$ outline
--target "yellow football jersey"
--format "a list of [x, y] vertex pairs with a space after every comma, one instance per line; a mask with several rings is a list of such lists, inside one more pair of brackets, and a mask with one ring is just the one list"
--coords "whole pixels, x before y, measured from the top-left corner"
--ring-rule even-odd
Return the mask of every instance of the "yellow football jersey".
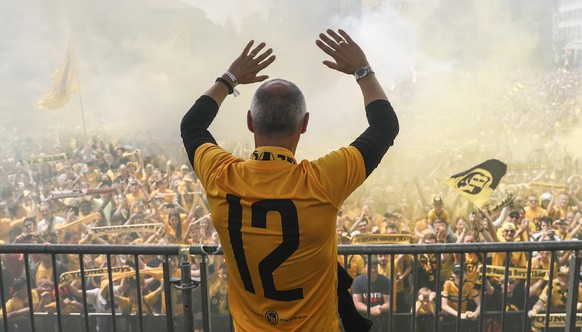
[[[453, 280], [446, 280], [443, 286], [443, 289], [441, 293], [443, 298], [446, 298], [449, 306], [455, 310], [457, 310], [458, 306], [459, 296], [459, 288]], [[461, 300], [461, 312], [467, 311], [467, 305], [469, 300], [471, 300], [479, 295], [478, 290], [474, 289], [474, 285], [471, 281], [463, 282]]]
[[292, 153], [287, 149], [269, 146], [259, 147], [247, 161], [236, 157], [214, 144], [206, 143], [197, 148], [194, 158], [194, 168], [206, 191], [214, 225], [220, 237], [229, 273], [229, 304], [236, 331], [338, 331], [337, 300], [337, 242], [335, 229], [337, 215], [342, 203], [365, 179], [365, 166], [361, 153], [354, 147], [342, 148], [314, 161], [303, 161], [297, 164]]

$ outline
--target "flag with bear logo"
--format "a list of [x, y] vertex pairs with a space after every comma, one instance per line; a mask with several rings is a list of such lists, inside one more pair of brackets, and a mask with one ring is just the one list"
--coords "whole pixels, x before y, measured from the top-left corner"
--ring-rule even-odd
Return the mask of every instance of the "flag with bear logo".
[[475, 204], [477, 207], [482, 208], [484, 204], [488, 202], [490, 197], [497, 187], [501, 179], [505, 175], [507, 168], [507, 164], [495, 159], [490, 159], [466, 171], [454, 175], [444, 180], [445, 183]]

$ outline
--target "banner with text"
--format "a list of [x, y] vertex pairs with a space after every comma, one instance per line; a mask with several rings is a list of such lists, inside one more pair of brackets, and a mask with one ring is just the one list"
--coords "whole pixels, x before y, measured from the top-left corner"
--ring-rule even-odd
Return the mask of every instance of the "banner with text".
[[[74, 271], [65, 272], [60, 275], [59, 282], [61, 286], [68, 284], [77, 279], [81, 277], [81, 270], [76, 270]], [[107, 276], [108, 274], [108, 270], [106, 266], [102, 268], [88, 269], [84, 271], [84, 276], [88, 277]], [[132, 267], [126, 266], [116, 266], [111, 268], [112, 273], [125, 273], [133, 271]]]
[[[505, 277], [505, 266], [492, 266], [488, 265], [486, 269], [486, 275], [489, 277], [493, 276], [496, 277]], [[509, 278], [520, 279], [527, 279], [527, 268], [519, 268], [509, 267]], [[539, 269], [531, 269], [531, 279], [541, 279], [545, 278], [548, 272], [547, 270]]]
[[164, 229], [164, 223], [152, 223], [150, 224], [143, 224], [123, 225], [96, 227], [91, 228], [91, 230], [94, 234], [98, 236], [104, 234], [115, 233], [124, 234], [136, 232], [149, 233], [153, 234], [159, 232]]
[[[549, 319], [549, 327], [554, 328], [565, 327], [567, 322], [565, 313], [551, 313]], [[531, 317], [532, 324], [532, 328], [536, 331], [543, 331], [545, 328], [546, 318], [546, 314], [537, 314]], [[576, 323], [576, 327], [582, 327], [582, 314], [578, 313], [575, 319]]]
[[408, 234], [358, 234], [353, 237], [351, 241], [352, 244], [410, 244], [412, 241], [412, 236]]

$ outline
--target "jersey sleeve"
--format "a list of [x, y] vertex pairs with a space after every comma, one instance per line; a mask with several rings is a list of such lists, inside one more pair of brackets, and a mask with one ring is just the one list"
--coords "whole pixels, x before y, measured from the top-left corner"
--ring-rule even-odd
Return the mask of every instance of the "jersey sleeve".
[[210, 143], [206, 143], [198, 147], [194, 156], [194, 164], [193, 164], [196, 174], [201, 181], [203, 186], [206, 188], [209, 180], [221, 165], [230, 162], [239, 161], [241, 159], [232, 155], [231, 153], [227, 152], [215, 144]]
[[[15, 302], [14, 298], [12, 298], [7, 301], [6, 302], [5, 306], [6, 308], [6, 312], [9, 313], [15, 311]], [[3, 313], [1, 307], [0, 309], [0, 314]]]
[[444, 282], [443, 289], [441, 293], [442, 297], [443, 297], [448, 299], [451, 294], [451, 282], [452, 281], [448, 280]]
[[312, 162], [312, 164], [315, 174], [324, 190], [333, 204], [339, 207], [346, 198], [357, 188], [362, 184], [366, 177], [365, 165], [361, 154], [357, 148], [350, 146], [332, 152]]

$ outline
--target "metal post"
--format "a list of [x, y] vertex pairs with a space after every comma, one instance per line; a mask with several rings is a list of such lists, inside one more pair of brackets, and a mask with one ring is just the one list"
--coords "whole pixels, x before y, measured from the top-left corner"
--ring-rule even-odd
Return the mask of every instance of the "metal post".
[[172, 279], [171, 282], [175, 288], [182, 291], [183, 305], [184, 325], [185, 331], [189, 332], [194, 330], [193, 318], [192, 297], [192, 290], [200, 285], [200, 282], [196, 280], [191, 277], [191, 263], [187, 260], [183, 260], [185, 261], [180, 262], [181, 274], [181, 278]]
[[[390, 266], [390, 288], [389, 301], [390, 299], [389, 308], [389, 327], [390, 331], [394, 331], [394, 304], [396, 301], [396, 294], [397, 288], [395, 285], [395, 263], [394, 254], [390, 254], [390, 263], [389, 261]], [[369, 289], [372, 287], [369, 285]]]
[[[506, 252], [505, 260], [504, 264], [505, 266], [503, 286], [502, 297], [501, 315], [501, 319], [500, 326], [501, 332], [504, 332], [505, 324], [504, 324], [506, 316], [507, 294], [507, 289], [509, 274], [510, 260], [512, 257], [512, 252]], [[526, 285], [527, 288], [530, 285]]]
[[485, 300], [485, 287], [487, 280], [486, 269], [487, 271], [487, 253], [482, 253], [481, 257], [482, 266], [481, 271], [482, 275], [481, 280], [481, 288], [480, 292], [481, 296], [481, 312], [479, 316], [479, 321], [478, 332], [481, 332], [483, 328], [485, 310], [483, 305]]
[[529, 299], [530, 293], [530, 289], [529, 285], [531, 285], [531, 272], [532, 266], [533, 252], [529, 250], [528, 255], [528, 259], [527, 272], [526, 281], [525, 285], [527, 285], [525, 288], [525, 293], [523, 309], [522, 332], [527, 332], [527, 329], [529, 320], [528, 315]]
[[172, 332], [174, 331], [174, 324], [173, 320], [174, 320], [172, 307], [170, 279], [169, 262], [170, 257], [166, 255], [163, 262], [162, 261], [164, 284], [164, 291], [166, 314], [166, 323], [167, 331]]
[[416, 298], [418, 291], [417, 287], [418, 277], [418, 255], [414, 255], [413, 262], [413, 287], [412, 285], [413, 291], [413, 295], [412, 293], [413, 298], [411, 308], [412, 312], [411, 317], [411, 331], [415, 331], [416, 317], [416, 304], [414, 299]]
[[0, 258], [0, 298], [2, 310], [2, 315], [3, 321], [4, 331], [8, 331], [8, 324], [6, 307], [6, 303], [4, 291], [4, 282], [2, 272], [1, 274], [2, 268], [2, 264], [1, 255]]
[[112, 324], [113, 331], [115, 332], [117, 331], [116, 320], [115, 302], [115, 298], [112, 273], [111, 260], [111, 256], [112, 255], [108, 254], [106, 255], [107, 261], [107, 265], [108, 281], [109, 283], [107, 287], [109, 288], [109, 297], [111, 302], [111, 306]]
[[548, 331], [549, 329], [550, 318], [550, 314], [552, 303], [553, 280], [558, 276], [556, 276], [554, 274], [555, 258], [556, 254], [554, 250], [551, 253], [550, 263], [549, 282], [548, 286], [547, 299], [545, 315], [545, 327], [544, 331]]
[[[459, 254], [460, 262], [459, 260], [460, 265], [459, 278], [458, 292], [457, 303], [457, 307], [456, 328], [456, 332], [460, 332], [461, 328], [461, 322], [462, 306], [464, 282], [465, 282], [464, 278], [465, 270], [464, 262], [465, 260], [465, 256], [464, 252]], [[453, 265], [454, 263], [454, 257], [453, 259]], [[454, 269], [454, 264], [453, 267]]]
[[56, 306], [57, 313], [58, 331], [62, 332], [61, 310], [60, 305], [60, 301], [59, 282], [57, 268], [56, 258], [56, 254], [51, 254], [51, 260], [53, 276]]
[[568, 288], [568, 297], [566, 309], [567, 309], [566, 316], [566, 321], [567, 323], [565, 327], [565, 332], [572, 332], [576, 331], [576, 315], [578, 300], [578, 294], [580, 278], [581, 258], [576, 250], [575, 258], [570, 261], [569, 268], [570, 273], [569, 277]]
[[441, 311], [441, 302], [442, 298], [440, 283], [441, 261], [441, 253], [436, 253], [437, 262], [437, 269], [435, 273], [435, 281], [436, 285], [435, 290], [436, 288], [435, 308], [435, 312], [434, 331], [437, 332], [439, 329], [439, 319]]
[[79, 255], [80, 276], [81, 280], [82, 294], [83, 310], [85, 325], [85, 331], [88, 332], [90, 331], [89, 317], [88, 310], [87, 298], [86, 289], [86, 278], [84, 268], [84, 256], [81, 252]]
[[34, 311], [33, 304], [33, 299], [31, 287], [31, 279], [32, 277], [30, 271], [29, 259], [29, 255], [28, 254], [24, 254], [25, 273], [26, 277], [26, 284], [28, 296], [28, 300], [29, 314], [31, 325], [31, 331], [35, 331]]
[[[203, 282], [201, 285], [202, 289], [201, 290], [202, 305], [203, 325], [203, 331], [211, 331], [210, 309], [209, 296], [208, 297], [209, 291], [208, 282]], [[207, 267], [208, 255], [201, 255], [200, 268], [200, 276], [201, 280], [206, 281], [208, 280], [208, 272]]]
[[138, 314], [139, 316], [138, 320], [139, 324], [139, 330], [142, 332], [144, 331], [143, 326], [143, 310], [142, 303], [143, 299], [141, 285], [140, 271], [139, 260], [139, 255], [135, 253], [134, 258], [134, 262], [136, 274], [136, 288], [138, 303]]

